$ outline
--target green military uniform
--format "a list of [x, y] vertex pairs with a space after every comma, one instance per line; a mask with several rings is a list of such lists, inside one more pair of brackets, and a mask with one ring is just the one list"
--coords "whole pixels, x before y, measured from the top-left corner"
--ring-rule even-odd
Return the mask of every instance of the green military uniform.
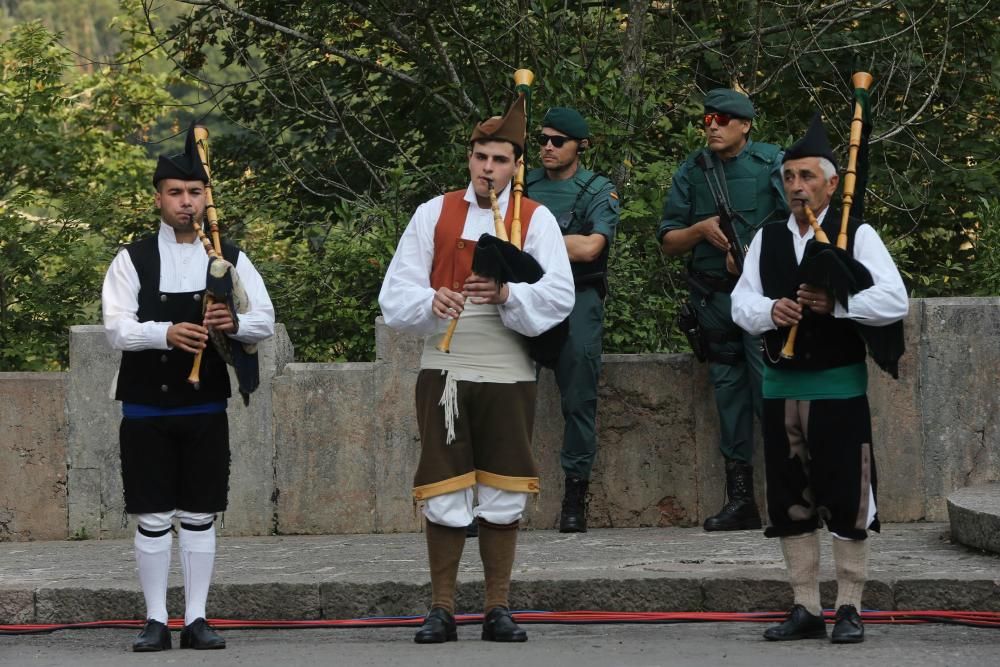
[[[720, 448], [726, 459], [750, 464], [753, 450], [753, 416], [761, 414], [761, 378], [763, 363], [758, 337], [747, 335], [733, 323], [730, 310], [730, 292], [737, 279], [726, 271], [726, 253], [704, 240], [693, 247], [688, 270], [707, 291], [692, 286], [690, 298], [708, 342], [709, 369], [720, 420]], [[787, 219], [780, 169], [782, 152], [779, 147], [769, 144], [749, 141], [737, 156], [724, 162], [715, 157], [715, 169], [724, 173], [732, 209], [744, 218], [746, 225], [734, 220], [734, 228], [743, 245], [747, 246], [758, 228], [767, 223]], [[667, 232], [685, 228], [719, 213], [702, 169], [695, 163], [695, 157], [708, 149], [700, 149], [687, 158], [675, 174], [658, 231], [660, 242]]]
[[555, 375], [560, 392], [565, 426], [561, 463], [567, 477], [589, 480], [597, 448], [596, 425], [597, 390], [601, 359], [607, 258], [619, 219], [618, 197], [611, 180], [580, 167], [571, 178], [564, 180], [549, 180], [543, 167], [530, 171], [526, 177], [527, 196], [549, 208], [560, 224], [563, 235], [601, 234], [608, 240], [598, 260], [587, 263], [571, 262], [576, 283], [576, 302], [569, 318], [569, 336], [561, 352]]

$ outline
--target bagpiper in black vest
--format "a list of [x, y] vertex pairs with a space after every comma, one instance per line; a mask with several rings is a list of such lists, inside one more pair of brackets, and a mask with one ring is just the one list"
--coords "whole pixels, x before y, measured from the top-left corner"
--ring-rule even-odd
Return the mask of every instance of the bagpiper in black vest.
[[[789, 330], [785, 327], [766, 332], [762, 337], [765, 349], [764, 362], [770, 366], [781, 369], [798, 370], [822, 370], [864, 362], [866, 354], [865, 344], [853, 320], [826, 315], [818, 315], [807, 310], [799, 325], [795, 348], [796, 352], [793, 359], [783, 359], [780, 354]], [[764, 295], [772, 299], [789, 298], [795, 301], [798, 285], [802, 283], [791, 232], [785, 224], [764, 225], [761, 231], [761, 259], [759, 269]], [[831, 206], [826, 213], [822, 227], [830, 239], [836, 238], [840, 228], [840, 212]], [[847, 252], [853, 255], [854, 241], [857, 230], [862, 224], [852, 218], [849, 223]]]
[[[200, 372], [200, 383], [197, 391], [187, 380], [195, 355], [179, 349], [164, 350], [152, 349], [123, 352], [118, 379], [115, 399], [125, 402], [168, 408], [181, 407], [225, 400], [231, 396], [229, 375], [225, 362], [210, 343], [204, 350]], [[204, 292], [167, 293], [159, 291], [160, 263], [157, 235], [129, 244], [126, 248], [139, 277], [140, 285], [137, 317], [139, 322], [153, 321], [177, 323], [184, 322], [201, 323], [203, 319], [202, 302]], [[239, 248], [223, 241], [223, 257], [235, 266], [239, 256]]]

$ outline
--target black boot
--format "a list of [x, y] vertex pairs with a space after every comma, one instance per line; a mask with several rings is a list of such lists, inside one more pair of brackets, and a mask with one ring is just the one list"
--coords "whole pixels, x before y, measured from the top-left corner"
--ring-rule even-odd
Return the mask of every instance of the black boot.
[[753, 468], [751, 464], [747, 464], [727, 459], [725, 464], [726, 468], [726, 486], [727, 500], [718, 514], [707, 519], [704, 524], [704, 531], [726, 531], [756, 529], [762, 528], [759, 512], [754, 499], [753, 482]]
[[559, 529], [561, 533], [577, 533], [587, 532], [586, 515], [586, 497], [589, 484], [588, 480], [568, 476], [565, 480], [565, 492], [562, 504]]

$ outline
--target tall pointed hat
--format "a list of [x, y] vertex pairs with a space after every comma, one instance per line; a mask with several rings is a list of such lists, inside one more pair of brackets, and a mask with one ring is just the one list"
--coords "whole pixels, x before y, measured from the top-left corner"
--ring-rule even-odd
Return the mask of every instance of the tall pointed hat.
[[837, 168], [837, 162], [830, 144], [829, 139], [821, 118], [821, 114], [817, 111], [812, 118], [811, 122], [804, 136], [785, 151], [782, 162], [809, 157], [819, 157], [826, 158]]
[[184, 152], [173, 156], [160, 155], [153, 177], [153, 184], [155, 188], [162, 179], [177, 179], [187, 181], [199, 180], [208, 184], [209, 178], [197, 150], [195, 135], [195, 122], [191, 123], [187, 134]]
[[525, 95], [522, 91], [510, 106], [504, 116], [494, 116], [483, 121], [476, 125], [470, 138], [470, 143], [482, 140], [494, 140], [510, 142], [518, 148], [520, 152], [524, 152], [527, 123]]

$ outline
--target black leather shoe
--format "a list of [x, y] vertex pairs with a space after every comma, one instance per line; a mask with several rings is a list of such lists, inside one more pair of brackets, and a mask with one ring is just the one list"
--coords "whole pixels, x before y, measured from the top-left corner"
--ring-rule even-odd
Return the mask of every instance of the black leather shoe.
[[198, 618], [190, 624], [184, 627], [180, 636], [180, 644], [181, 648], [189, 648], [199, 650], [214, 650], [226, 648], [226, 641], [211, 628], [207, 623], [204, 618]]
[[835, 623], [831, 635], [831, 642], [836, 644], [847, 643], [860, 643], [864, 641], [864, 627], [860, 616], [856, 608], [852, 605], [843, 605], [838, 608], [835, 619]]
[[424, 622], [414, 637], [414, 641], [419, 644], [444, 643], [450, 641], [457, 641], [457, 628], [453, 615], [441, 607], [434, 607], [426, 616]]
[[471, 523], [467, 525], [465, 529], [467, 538], [478, 538], [479, 532], [479, 525], [478, 520], [474, 518]]
[[768, 628], [764, 633], [765, 640], [778, 641], [821, 638], [827, 638], [825, 623], [822, 615], [814, 615], [808, 612], [802, 605], [796, 604], [792, 608], [785, 621], [778, 625]]
[[561, 508], [559, 528], [561, 533], [587, 533], [586, 510], [586, 499], [590, 481], [581, 478], [571, 477], [565, 477], [565, 490]]
[[133, 642], [132, 649], [135, 652], [156, 652], [164, 650], [169, 650], [172, 648], [170, 632], [167, 626], [163, 623], [149, 618], [141, 631]]
[[483, 626], [482, 639], [487, 641], [504, 642], [527, 642], [527, 633], [517, 625], [506, 607], [495, 607], [486, 614]]

